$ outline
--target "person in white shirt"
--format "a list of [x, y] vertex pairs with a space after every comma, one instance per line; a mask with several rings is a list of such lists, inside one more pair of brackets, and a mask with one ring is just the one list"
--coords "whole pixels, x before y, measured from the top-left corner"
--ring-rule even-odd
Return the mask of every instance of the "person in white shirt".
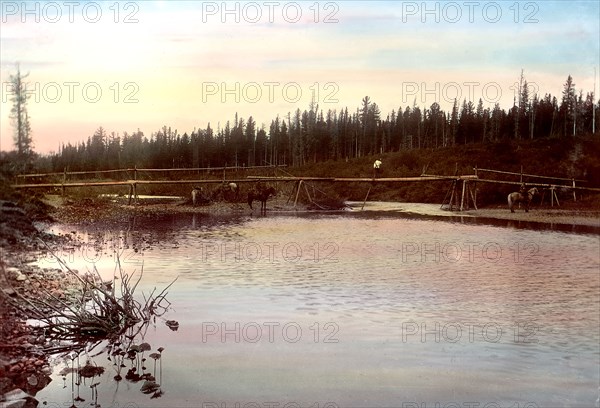
[[381, 159], [378, 159], [374, 162], [373, 167], [374, 171], [373, 176], [373, 178], [379, 177], [381, 173], [381, 167], [382, 163]]

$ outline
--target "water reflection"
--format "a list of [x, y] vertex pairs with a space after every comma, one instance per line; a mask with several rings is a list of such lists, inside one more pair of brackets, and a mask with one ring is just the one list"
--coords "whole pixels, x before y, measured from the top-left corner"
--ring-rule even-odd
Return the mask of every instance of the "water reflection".
[[[45, 313], [40, 313], [34, 326], [37, 335], [45, 337], [43, 352], [47, 355], [58, 355], [64, 366], [59, 372], [67, 389], [67, 377], [70, 376], [71, 407], [77, 407], [86, 400], [81, 395], [81, 385], [91, 388], [91, 406], [100, 407], [98, 397], [103, 383], [102, 378], [114, 371], [112, 378], [118, 385], [123, 379], [133, 384], [144, 381], [139, 390], [144, 394], [151, 394], [152, 399], [162, 397], [162, 346], [152, 353], [152, 346], [145, 339], [149, 326], [156, 326], [157, 321], [163, 323], [172, 331], [178, 331], [179, 323], [175, 320], [168, 320], [163, 316], [171, 309], [171, 304], [167, 299], [167, 292], [178, 277], [160, 291], [155, 288], [148, 293], [135, 293], [143, 274], [127, 273], [121, 268], [120, 257], [116, 255], [118, 269], [109, 280], [102, 276], [94, 264], [94, 273], [76, 274], [66, 261], [56, 257], [59, 264], [74, 281], [65, 291], [69, 293], [67, 301], [63, 302], [54, 297], [55, 303], [42, 299], [32, 299], [27, 302], [35, 311], [49, 310]], [[147, 371], [147, 358], [154, 360], [154, 371]], [[92, 243], [102, 251], [108, 242]], [[112, 366], [107, 370], [101, 362], [105, 357]], [[159, 376], [157, 379], [156, 366], [159, 359]], [[80, 362], [83, 358], [85, 365]]]
[[[175, 316], [182, 325], [176, 333], [160, 323], [143, 337], [150, 345], [167, 344], [170, 364], [164, 367], [162, 406], [230, 406], [273, 402], [312, 406], [333, 402], [337, 406], [444, 406], [475, 401], [484, 406], [592, 406], [597, 398], [600, 313], [599, 243], [597, 235], [522, 228], [473, 220], [469, 217], [440, 219], [419, 215], [347, 213], [219, 217], [168, 216], [137, 223], [135, 230], [116, 230], [100, 237], [106, 251], [112, 237], [122, 246], [125, 233], [143, 261], [145, 278], [142, 287], [164, 283], [179, 275], [178, 283], [171, 290]], [[155, 401], [119, 386], [114, 402], [134, 401], [140, 406], [160, 406]], [[44, 392], [48, 400], [58, 401], [51, 384]], [[108, 389], [115, 389], [113, 379], [102, 377]], [[95, 239], [90, 230], [78, 232]]]
[[[134, 333], [121, 338], [124, 342], [113, 340], [104, 343], [100, 352], [91, 353], [96, 347], [92, 345], [83, 350], [74, 350], [58, 359], [57, 367], [62, 367], [57, 374], [62, 377], [63, 387], [70, 396], [71, 408], [87, 406], [101, 407], [98, 398], [106, 381], [102, 380], [104, 376], [111, 377], [117, 385], [125, 379], [129, 384], [140, 386], [139, 391], [144, 394], [149, 394], [151, 399], [160, 398], [164, 392], [161, 385], [163, 381], [162, 374], [162, 352], [166, 349], [159, 347], [153, 352], [150, 344], [146, 342], [137, 344], [140, 339]], [[90, 389], [90, 403], [83, 404], [87, 399], [82, 396], [82, 387]], [[114, 388], [114, 392], [118, 392], [119, 384]], [[147, 368], [151, 363], [152, 369]], [[109, 363], [102, 363], [106, 359]], [[81, 364], [84, 359], [86, 364]], [[122, 376], [124, 369], [126, 374]]]

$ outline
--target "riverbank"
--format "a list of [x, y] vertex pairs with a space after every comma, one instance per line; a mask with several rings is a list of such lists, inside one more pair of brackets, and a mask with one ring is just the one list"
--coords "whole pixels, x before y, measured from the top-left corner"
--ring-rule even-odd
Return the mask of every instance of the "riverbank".
[[587, 226], [600, 228], [600, 211], [596, 210], [573, 210], [552, 208], [544, 209], [533, 209], [528, 212], [520, 211], [512, 213], [506, 209], [496, 208], [483, 208], [485, 209], [471, 210], [464, 211], [459, 214], [485, 218], [491, 218], [501, 220], [519, 221], [558, 224]]
[[0, 267], [0, 319], [2, 323], [0, 327], [0, 396], [3, 401], [23, 400], [30, 403], [37, 392], [45, 387], [50, 381], [51, 368], [48, 355], [43, 351], [50, 343], [45, 336], [26, 323], [28, 319], [35, 319], [40, 311], [36, 309], [31, 300], [38, 302], [43, 299], [49, 305], [53, 304], [58, 307], [64, 307], [64, 303], [75, 294], [75, 282], [65, 271], [53, 268], [41, 268], [35, 265], [37, 259], [37, 251], [26, 250], [4, 249]]
[[[365, 211], [389, 211], [402, 212], [431, 217], [461, 217], [485, 219], [501, 221], [503, 220], [528, 223], [554, 224], [595, 227], [600, 233], [600, 210], [590, 209], [583, 209], [579, 210], [556, 208], [532, 208], [528, 213], [519, 208], [513, 214], [505, 207], [490, 207], [460, 211], [454, 211], [442, 210], [439, 206], [430, 204], [405, 203], [383, 202], [367, 202], [364, 208]], [[363, 202], [351, 202], [354, 211], [361, 211]]]
[[48, 339], [42, 334], [26, 324], [27, 320], [37, 317], [40, 310], [35, 307], [32, 301], [44, 300], [49, 305], [63, 307], [72, 293], [74, 283], [67, 273], [59, 269], [51, 268], [41, 268], [35, 264], [46, 245], [65, 245], [68, 238], [55, 236], [39, 231], [34, 225], [25, 210], [10, 201], [0, 201], [0, 241], [2, 250], [0, 260], [0, 348], [0, 399], [2, 406], [36, 406], [35, 394], [50, 382], [51, 368], [48, 355], [44, 351], [48, 344]]
[[[47, 201], [53, 208], [51, 213], [58, 223], [88, 225], [99, 223], [103, 225], [127, 222], [131, 217], [149, 217], [162, 214], [201, 214], [218, 216], [223, 215], [257, 215], [261, 213], [256, 204], [252, 210], [244, 203], [217, 202], [204, 206], [193, 206], [184, 199], [177, 198], [167, 201], [140, 200], [138, 204], [128, 205], [125, 200], [97, 200], [87, 199], [78, 201], [64, 200], [59, 196], [50, 196]], [[533, 207], [528, 213], [519, 208], [512, 214], [506, 207], [494, 206], [463, 211], [433, 211], [430, 204], [426, 209], [421, 209], [419, 204], [411, 203], [387, 202], [383, 205], [369, 205], [383, 202], [367, 202], [364, 211], [392, 211], [412, 213], [427, 216], [456, 216], [524, 222], [586, 226], [600, 229], [600, 210], [595, 203], [581, 203], [581, 208], [574, 208], [573, 202], [564, 207]], [[294, 208], [293, 203], [287, 201], [287, 197], [279, 197], [268, 201], [268, 213], [284, 213], [322, 211], [317, 208], [302, 204]], [[362, 202], [350, 203], [353, 211], [362, 211]]]

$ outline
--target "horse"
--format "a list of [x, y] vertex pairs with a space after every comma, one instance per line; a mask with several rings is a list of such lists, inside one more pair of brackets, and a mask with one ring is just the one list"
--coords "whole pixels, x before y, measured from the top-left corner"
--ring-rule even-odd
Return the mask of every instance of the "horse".
[[235, 184], [234, 182], [231, 182], [226, 185], [223, 185], [224, 194], [227, 191], [234, 195], [234, 200], [237, 201], [239, 197], [239, 191], [240, 191], [239, 187], [236, 182]]
[[252, 204], [255, 199], [261, 201], [261, 211], [262, 213], [266, 212], [266, 203], [267, 199], [271, 196], [276, 196], [276, 190], [272, 187], [264, 187], [266, 188], [252, 190], [248, 192], [248, 204], [252, 210], [253, 209]]
[[529, 189], [526, 193], [522, 192], [514, 192], [509, 194], [507, 198], [509, 210], [514, 214], [514, 204], [521, 202], [525, 203], [525, 212], [528, 212], [530, 203], [535, 195], [539, 194], [538, 189], [535, 187]]
[[218, 199], [222, 200], [226, 199], [229, 201], [238, 201], [240, 188], [234, 181], [229, 183], [224, 183], [219, 186], [213, 193], [213, 199], [217, 200]]
[[205, 204], [209, 202], [210, 201], [208, 197], [206, 196], [204, 192], [203, 187], [194, 187], [191, 192], [192, 198], [192, 203], [194, 206], [198, 204]]

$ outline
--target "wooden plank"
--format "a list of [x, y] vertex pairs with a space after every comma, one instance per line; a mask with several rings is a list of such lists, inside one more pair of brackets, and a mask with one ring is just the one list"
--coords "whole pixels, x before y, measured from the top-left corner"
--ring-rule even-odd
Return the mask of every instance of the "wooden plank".
[[330, 178], [320, 177], [304, 177], [284, 176], [280, 177], [264, 176], [248, 176], [247, 178], [254, 181], [293, 181], [297, 182], [298, 181], [333, 181], [336, 179], [329, 177]]
[[[474, 170], [479, 171], [491, 172], [493, 173], [513, 175], [530, 177], [537, 178], [557, 180], [566, 181], [571, 181], [575, 179], [570, 178], [564, 178], [547, 176], [535, 175], [520, 173], [504, 171], [488, 169], [476, 168], [474, 168]], [[585, 180], [576, 180], [574, 181], [583, 182], [588, 182]]]
[[420, 182], [440, 180], [446, 180], [446, 178], [440, 177], [423, 177], [420, 176], [416, 177], [410, 177], [388, 178], [375, 178], [377, 179], [370, 178], [336, 178], [332, 180], [335, 182], [364, 182], [375, 183], [398, 182]]
[[[66, 172], [67, 175], [76, 175], [95, 174], [99, 174], [114, 173], [131, 171], [134, 169], [117, 169], [113, 170], [109, 170], [89, 171], [84, 171]], [[15, 176], [18, 178], [27, 178], [42, 177], [55, 176], [59, 176], [64, 174], [64, 172], [58, 172], [54, 173], [50, 173], [30, 174], [24, 174]]]
[[446, 176], [426, 175], [424, 176], [406, 177], [384, 178], [378, 178], [374, 179], [370, 177], [349, 178], [315, 177], [279, 177], [257, 176], [248, 176], [249, 179], [252, 179], [264, 181], [301, 181], [347, 182], [366, 182], [373, 183], [396, 182], [420, 182], [442, 180], [466, 180], [477, 179], [477, 176], [473, 175], [457, 176]]
[[269, 165], [267, 166], [254, 166], [242, 167], [238, 166], [220, 167], [191, 168], [183, 168], [161, 169], [139, 168], [138, 167], [137, 171], [150, 172], [154, 172], [185, 171], [215, 171], [238, 170], [263, 169], [281, 167], [287, 167], [287, 165], [281, 165], [277, 166], [273, 165]]
[[[103, 174], [135, 171], [156, 172], [188, 171], [210, 171], [214, 170], [218, 171], [229, 170], [237, 170], [260, 169], [282, 167], [287, 167], [287, 165], [281, 165], [277, 166], [273, 165], [265, 166], [231, 167], [216, 167], [194, 168], [168, 168], [164, 169], [138, 168], [116, 169], [108, 170], [86, 171], [80, 171], [66, 172], [67, 175]], [[56, 173], [24, 174], [15, 176], [18, 178], [41, 177], [63, 175], [65, 172], [58, 172]]]
[[33, 184], [17, 184], [11, 186], [14, 188], [43, 188], [82, 187], [104, 186], [127, 185], [132, 184], [127, 181], [111, 181], [109, 182], [87, 182], [61, 183], [55, 183]]
[[145, 185], [168, 184], [212, 184], [235, 183], [243, 183], [256, 182], [256, 180], [246, 179], [235, 179], [231, 180], [213, 179], [208, 180], [140, 180], [128, 181], [140, 185]]
[[[562, 188], [579, 190], [594, 191], [600, 191], [600, 188], [584, 187], [573, 187], [570, 185], [551, 184], [539, 183], [527, 183], [527, 185], [533, 186], [550, 188], [554, 187], [558, 187]], [[514, 182], [497, 180], [483, 179], [479, 179], [476, 181], [481, 182], [500, 184], [520, 185], [520, 182]]]
[[[218, 179], [212, 180], [137, 180], [117, 181], [95, 182], [83, 182], [61, 183], [26, 184], [15, 184], [11, 186], [14, 188], [46, 188], [77, 187], [111, 186], [141, 184], [149, 185], [172, 184], [222, 184], [224, 180]], [[227, 180], [226, 182], [242, 183], [255, 182], [257, 180], [245, 179], [239, 179], [237, 180]]]

